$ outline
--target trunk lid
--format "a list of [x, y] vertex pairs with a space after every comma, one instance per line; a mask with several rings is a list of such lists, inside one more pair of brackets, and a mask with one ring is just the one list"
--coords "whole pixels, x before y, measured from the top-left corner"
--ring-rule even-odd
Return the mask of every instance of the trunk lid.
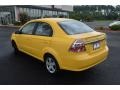
[[106, 44], [106, 40], [105, 39], [106, 35], [103, 33], [98, 32], [94, 31], [94, 32], [85, 33], [81, 34], [70, 35], [70, 37], [75, 39], [79, 39], [83, 41], [84, 41], [86, 49], [86, 52], [90, 54], [95, 53], [93, 52], [98, 52], [103, 49], [104, 49], [104, 48]]

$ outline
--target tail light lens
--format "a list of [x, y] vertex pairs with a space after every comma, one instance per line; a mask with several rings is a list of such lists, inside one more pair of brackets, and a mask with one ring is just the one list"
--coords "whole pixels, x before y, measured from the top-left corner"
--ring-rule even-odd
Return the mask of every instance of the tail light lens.
[[73, 44], [71, 46], [69, 50], [69, 51], [74, 52], [82, 52], [86, 50], [85, 45], [85, 43], [83, 41], [79, 40], [75, 40]]

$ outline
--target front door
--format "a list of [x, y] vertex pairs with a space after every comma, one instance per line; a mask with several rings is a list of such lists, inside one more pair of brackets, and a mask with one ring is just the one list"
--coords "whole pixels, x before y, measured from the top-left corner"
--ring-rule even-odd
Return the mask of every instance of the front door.
[[20, 30], [21, 34], [17, 35], [17, 42], [19, 46], [19, 49], [26, 52], [31, 54], [32, 52], [31, 53], [32, 49], [32, 41], [33, 33], [36, 23], [32, 23], [34, 22], [30, 23], [29, 23], [26, 25]]

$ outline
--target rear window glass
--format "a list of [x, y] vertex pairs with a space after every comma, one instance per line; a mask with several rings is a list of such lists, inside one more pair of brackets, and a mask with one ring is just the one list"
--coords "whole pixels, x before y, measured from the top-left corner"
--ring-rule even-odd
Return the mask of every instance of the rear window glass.
[[90, 32], [94, 31], [94, 30], [90, 28], [90, 27], [83, 23], [79, 21], [75, 20], [66, 20], [64, 21], [58, 22], [58, 23], [63, 30], [69, 35], [79, 34], [84, 33]]

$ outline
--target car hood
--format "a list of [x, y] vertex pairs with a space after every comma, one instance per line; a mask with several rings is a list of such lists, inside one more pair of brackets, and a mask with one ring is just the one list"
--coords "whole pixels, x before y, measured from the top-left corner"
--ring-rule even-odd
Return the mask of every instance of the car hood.
[[109, 26], [118, 25], [120, 25], [120, 22], [114, 22], [110, 24], [109, 25]]

